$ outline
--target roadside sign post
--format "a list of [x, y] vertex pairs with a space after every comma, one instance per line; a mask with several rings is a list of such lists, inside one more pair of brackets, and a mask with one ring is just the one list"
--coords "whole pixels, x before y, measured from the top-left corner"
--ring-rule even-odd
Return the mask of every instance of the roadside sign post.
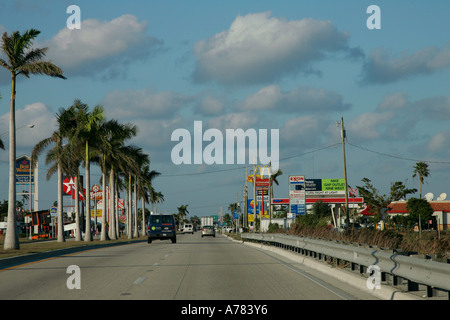
[[290, 204], [289, 208], [293, 219], [299, 214], [304, 215], [306, 211], [305, 196], [305, 176], [296, 175], [294, 176], [289, 176], [289, 196]]

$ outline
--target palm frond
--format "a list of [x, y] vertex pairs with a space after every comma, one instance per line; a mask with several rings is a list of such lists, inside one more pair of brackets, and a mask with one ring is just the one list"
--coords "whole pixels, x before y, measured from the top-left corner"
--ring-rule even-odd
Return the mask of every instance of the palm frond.
[[67, 79], [61, 74], [63, 73], [62, 69], [50, 62], [40, 61], [36, 61], [38, 62], [29, 63], [21, 66], [17, 68], [18, 72], [17, 75], [22, 73], [23, 74], [27, 76], [28, 74], [47, 75], [52, 77], [56, 77], [64, 79]]

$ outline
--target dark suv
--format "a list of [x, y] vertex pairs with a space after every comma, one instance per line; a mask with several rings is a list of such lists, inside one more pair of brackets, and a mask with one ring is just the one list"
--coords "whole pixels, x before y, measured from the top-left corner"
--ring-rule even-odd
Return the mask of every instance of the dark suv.
[[151, 243], [153, 239], [167, 240], [170, 239], [172, 243], [176, 243], [176, 228], [174, 216], [171, 214], [155, 214], [150, 216], [148, 222], [147, 232], [148, 238], [148, 243]]

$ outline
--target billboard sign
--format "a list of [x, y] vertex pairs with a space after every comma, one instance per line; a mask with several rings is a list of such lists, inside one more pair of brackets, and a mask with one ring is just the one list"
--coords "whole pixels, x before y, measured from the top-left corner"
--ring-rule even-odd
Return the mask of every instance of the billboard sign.
[[306, 195], [310, 196], [321, 195], [345, 195], [345, 179], [306, 179], [305, 182], [305, 189]]
[[31, 171], [31, 161], [29, 157], [25, 155], [22, 156], [16, 159], [16, 183], [19, 184], [25, 184], [30, 183], [30, 171], [31, 173], [31, 183], [34, 183], [34, 173], [32, 169]]
[[[254, 203], [253, 199], [248, 199], [248, 207], [247, 205], [248, 214], [254, 215]], [[257, 204], [256, 213], [258, 214], [260, 213], [261, 203], [262, 202], [258, 202]]]
[[305, 202], [305, 177], [298, 175], [294, 176], [289, 176], [289, 191], [290, 211], [294, 217], [299, 214], [304, 215], [306, 207]]

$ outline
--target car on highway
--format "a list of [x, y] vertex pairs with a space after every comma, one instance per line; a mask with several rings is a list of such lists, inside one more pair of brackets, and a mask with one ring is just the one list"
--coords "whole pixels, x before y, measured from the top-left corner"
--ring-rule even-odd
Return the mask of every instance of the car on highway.
[[147, 229], [148, 243], [152, 243], [151, 242], [156, 239], [163, 240], [170, 240], [174, 243], [176, 243], [176, 226], [174, 216], [171, 214], [155, 214], [149, 216], [148, 224]]
[[189, 233], [194, 234], [194, 232], [193, 225], [191, 224], [185, 224], [183, 227], [183, 233]]
[[226, 226], [222, 228], [222, 232], [225, 233], [232, 233], [233, 231], [233, 227], [227, 226]]
[[213, 226], [203, 226], [202, 231], [202, 239], [205, 236], [211, 236], [215, 237], [215, 230]]

